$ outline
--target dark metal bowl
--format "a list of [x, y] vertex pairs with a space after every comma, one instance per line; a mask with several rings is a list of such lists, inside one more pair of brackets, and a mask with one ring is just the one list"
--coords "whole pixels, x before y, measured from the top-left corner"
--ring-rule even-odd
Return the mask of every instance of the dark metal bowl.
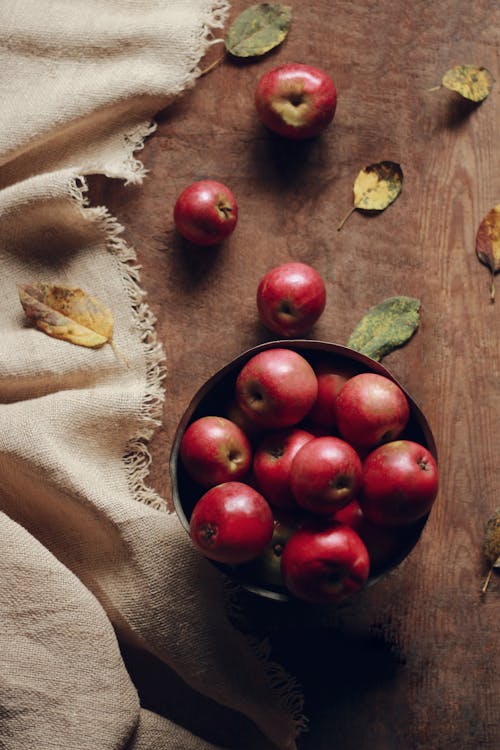
[[[237, 377], [243, 365], [252, 357], [262, 351], [273, 348], [287, 348], [297, 351], [311, 363], [326, 354], [334, 356], [337, 361], [353, 366], [360, 372], [372, 372], [385, 376], [399, 385], [407, 397], [410, 407], [410, 418], [402, 438], [415, 441], [425, 446], [437, 461], [437, 450], [431, 430], [422, 412], [409, 394], [384, 365], [345, 346], [322, 341], [297, 339], [268, 342], [254, 347], [242, 353], [209, 378], [193, 397], [182, 417], [177, 428], [170, 455], [170, 470], [175, 511], [187, 533], [192, 511], [197, 501], [205, 491], [188, 476], [179, 457], [180, 444], [185, 431], [190, 423], [203, 416], [222, 414], [225, 406], [233, 393]], [[251, 565], [231, 566], [211, 561], [217, 567], [248, 590], [258, 595], [279, 601], [288, 601], [292, 598], [283, 587], [275, 587], [256, 583]], [[410, 552], [418, 541], [427, 520], [428, 515], [408, 529], [398, 553], [383, 571], [370, 576], [367, 586], [373, 583], [399, 564]]]

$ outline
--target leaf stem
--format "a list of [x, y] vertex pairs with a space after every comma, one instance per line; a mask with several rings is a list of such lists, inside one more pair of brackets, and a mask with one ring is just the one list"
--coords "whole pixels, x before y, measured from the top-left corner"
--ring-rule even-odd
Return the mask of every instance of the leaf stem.
[[129, 370], [131, 366], [129, 361], [122, 351], [121, 350], [115, 343], [113, 339], [109, 339], [109, 343], [112, 349], [116, 356], [122, 360], [126, 365]]
[[488, 587], [492, 574], [495, 565], [491, 565], [481, 591], [482, 594], [486, 594], [485, 593]]
[[442, 84], [440, 84], [426, 89], [427, 92], [434, 92], [439, 90], [442, 88]]
[[356, 206], [352, 206], [348, 212], [344, 217], [340, 223], [337, 228], [337, 231], [340, 231], [343, 227], [346, 222], [352, 214], [356, 209]]
[[496, 294], [495, 293], [495, 273], [492, 269], [491, 277], [490, 290], [490, 302], [493, 303], [495, 302], [495, 298]]
[[206, 68], [202, 69], [198, 75], [198, 77], [202, 77], [222, 63], [226, 56], [225, 53], [222, 55], [209, 65]]

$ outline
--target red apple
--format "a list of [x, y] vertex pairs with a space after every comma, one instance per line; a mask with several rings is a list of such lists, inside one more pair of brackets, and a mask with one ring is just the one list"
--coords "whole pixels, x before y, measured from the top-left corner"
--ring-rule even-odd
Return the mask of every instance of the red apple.
[[310, 409], [317, 396], [317, 378], [311, 366], [306, 359], [293, 350], [282, 348], [272, 348], [260, 352], [247, 361], [238, 375], [235, 387], [237, 402], [245, 414], [262, 427], [277, 429], [291, 426], [301, 421]]
[[271, 540], [273, 531], [273, 515], [270, 507], [262, 495], [247, 484], [232, 481], [220, 484], [208, 490], [196, 503], [190, 521], [190, 536], [196, 548], [204, 555], [213, 560], [232, 565], [242, 564], [254, 559], [263, 552]]
[[293, 460], [290, 472], [290, 486], [298, 505], [304, 509], [320, 515], [330, 515], [352, 501], [361, 487], [362, 465], [357, 452], [346, 442], [336, 437], [326, 436], [312, 439], [299, 449]]
[[335, 407], [338, 430], [343, 438], [351, 444], [361, 448], [374, 446], [382, 442], [387, 442], [395, 439], [402, 433], [408, 421], [410, 412], [407, 399], [401, 388], [387, 377], [374, 373], [361, 373], [349, 379], [337, 395]]
[[357, 500], [352, 500], [350, 503], [335, 512], [331, 518], [331, 520], [348, 525], [358, 533], [363, 523], [364, 517], [360, 506]]
[[281, 558], [286, 544], [291, 536], [300, 526], [300, 518], [291, 516], [276, 517], [275, 514], [273, 535], [269, 544], [258, 558], [252, 563], [252, 572], [260, 583], [277, 587], [283, 587], [283, 582], [281, 572]]
[[198, 245], [207, 246], [219, 243], [231, 234], [235, 228], [238, 216], [238, 207], [234, 194], [223, 184], [213, 180], [201, 180], [193, 183], [184, 189], [178, 197], [174, 209], [174, 223], [179, 233], [186, 239]]
[[255, 93], [255, 104], [258, 117], [268, 128], [282, 136], [293, 139], [301, 139], [313, 137], [323, 131], [332, 120], [335, 114], [337, 94], [333, 81], [326, 72], [310, 65], [298, 63], [287, 63], [269, 70], [259, 79]]
[[316, 401], [311, 410], [307, 416], [307, 420], [315, 426], [329, 430], [335, 429], [336, 425], [336, 413], [335, 409], [336, 399], [338, 394], [349, 378], [355, 375], [356, 372], [353, 366], [336, 360], [322, 360], [312, 367], [316, 374], [318, 381], [318, 393]]
[[369, 556], [364, 544], [356, 532], [345, 524], [335, 524], [322, 530], [299, 529], [289, 538], [281, 557], [281, 571], [283, 580], [288, 590], [297, 597], [311, 603], [322, 604], [331, 604], [340, 602], [361, 589], [369, 577]]
[[248, 439], [243, 431], [234, 423], [224, 417], [212, 416], [205, 416], [196, 420], [188, 426], [182, 438], [180, 446], [180, 454], [181, 460], [187, 472], [197, 482], [206, 488], [223, 482], [242, 479], [248, 472], [251, 466], [252, 458], [252, 450]]
[[262, 429], [250, 418], [242, 410], [234, 395], [226, 406], [225, 413], [225, 417], [239, 426], [252, 442], [258, 439], [262, 433]]
[[384, 526], [398, 526], [412, 523], [423, 517], [430, 511], [438, 492], [438, 471], [436, 463], [429, 450], [415, 441], [399, 440], [382, 445], [371, 452], [363, 462], [363, 486], [359, 501], [365, 517], [373, 523]]
[[254, 454], [253, 471], [258, 487], [269, 503], [275, 507], [287, 509], [298, 508], [290, 487], [290, 471], [293, 459], [298, 451], [304, 444], [314, 438], [310, 433], [298, 428], [291, 427], [286, 429], [268, 433], [257, 446]]
[[290, 262], [278, 266], [270, 270], [262, 277], [257, 290], [257, 306], [261, 320], [265, 326], [275, 333], [285, 337], [295, 337], [304, 334], [311, 328], [321, 315], [326, 303], [326, 290], [323, 280], [317, 271], [307, 264], [296, 262]]

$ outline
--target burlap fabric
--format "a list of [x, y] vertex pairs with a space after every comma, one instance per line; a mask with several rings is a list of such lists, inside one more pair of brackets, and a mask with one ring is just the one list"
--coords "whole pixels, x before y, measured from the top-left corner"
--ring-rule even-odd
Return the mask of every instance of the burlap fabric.
[[[123, 662], [120, 641], [153, 654], [198, 693], [245, 716], [280, 748], [294, 748], [301, 700], [277, 666], [265, 663], [225, 618], [221, 577], [193, 551], [175, 516], [167, 513], [163, 500], [147, 487], [148, 441], [162, 414], [162, 349], [140, 287], [134, 253], [121, 239], [121, 229], [105, 208], [85, 207], [85, 174], [98, 173], [140, 183], [145, 175], [133, 153], [152, 130], [151, 117], [195, 80], [197, 65], [211, 39], [211, 30], [223, 26], [228, 7], [220, 0], [3, 0], [0, 4], [0, 555], [0, 747], [10, 750], [45, 750], [205, 748], [214, 746], [179, 724], [143, 708]], [[19, 302], [16, 284], [40, 281], [77, 285], [103, 300], [114, 312], [116, 346], [126, 354], [128, 365], [108, 346], [93, 351], [53, 339], [29, 326]]]

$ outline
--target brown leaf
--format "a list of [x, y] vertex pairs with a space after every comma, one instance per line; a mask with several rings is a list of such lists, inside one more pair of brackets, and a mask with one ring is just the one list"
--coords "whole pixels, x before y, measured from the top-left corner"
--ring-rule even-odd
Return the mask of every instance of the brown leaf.
[[34, 326], [48, 335], [81, 346], [97, 348], [112, 340], [113, 330], [113, 319], [111, 311], [102, 304], [98, 299], [87, 294], [80, 288], [42, 283], [18, 285], [20, 301], [27, 316]]
[[497, 509], [487, 522], [485, 531], [485, 535], [483, 547], [484, 555], [490, 564], [490, 568], [486, 579], [482, 588], [482, 593], [484, 594], [488, 586], [492, 573], [494, 569], [500, 569], [500, 509]]
[[490, 210], [483, 219], [478, 229], [476, 237], [476, 254], [480, 261], [489, 267], [491, 272], [490, 299], [493, 303], [495, 298], [494, 276], [500, 269], [500, 204]]

